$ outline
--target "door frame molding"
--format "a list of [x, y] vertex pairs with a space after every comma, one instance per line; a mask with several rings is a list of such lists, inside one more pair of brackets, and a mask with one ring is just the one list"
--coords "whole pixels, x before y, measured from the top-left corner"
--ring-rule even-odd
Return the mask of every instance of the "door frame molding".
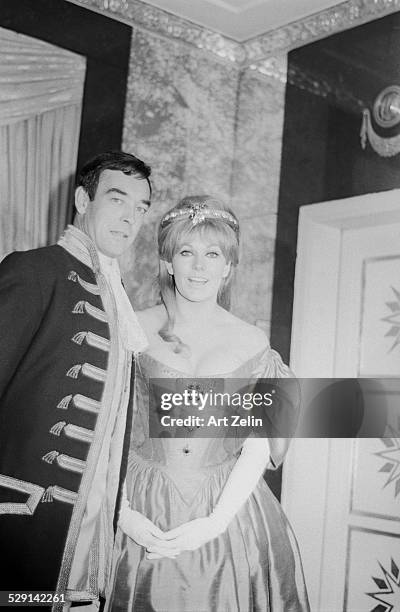
[[[301, 206], [299, 214], [296, 269], [295, 274], [290, 366], [299, 378], [335, 377], [335, 348], [340, 272], [342, 266], [341, 255], [343, 232], [347, 229], [384, 225], [400, 221], [400, 189], [387, 191], [309, 205]], [[327, 525], [327, 506], [332, 500], [332, 485], [329, 481], [329, 467], [337, 453], [338, 439], [294, 439], [283, 468], [282, 493], [282, 504], [299, 541], [312, 609], [321, 609], [321, 599], [323, 592], [329, 585], [325, 584], [323, 571], [324, 555], [324, 536]], [[312, 474], [312, 479], [305, 478], [305, 474]]]

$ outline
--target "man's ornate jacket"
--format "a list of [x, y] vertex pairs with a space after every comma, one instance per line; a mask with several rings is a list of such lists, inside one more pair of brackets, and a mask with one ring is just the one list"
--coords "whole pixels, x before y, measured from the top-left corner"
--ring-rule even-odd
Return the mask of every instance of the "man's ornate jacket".
[[[0, 590], [64, 591], [67, 587], [75, 548], [90, 486], [98, 460], [105, 431], [109, 406], [115, 401], [118, 340], [115, 300], [95, 262], [92, 270], [59, 245], [10, 254], [0, 265], [0, 542], [2, 557], [2, 569], [0, 573]], [[126, 373], [130, 369], [126, 352]]]

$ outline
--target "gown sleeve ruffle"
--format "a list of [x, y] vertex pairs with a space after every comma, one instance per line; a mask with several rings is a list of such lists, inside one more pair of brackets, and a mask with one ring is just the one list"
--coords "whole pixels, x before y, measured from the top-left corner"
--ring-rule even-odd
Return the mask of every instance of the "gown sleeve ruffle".
[[264, 429], [269, 439], [270, 447], [270, 460], [266, 469], [276, 470], [281, 464], [289, 448], [290, 442], [295, 433], [297, 425], [300, 402], [299, 385], [292, 370], [284, 363], [279, 353], [268, 347], [263, 354], [254, 374], [257, 380], [255, 391], [263, 393], [273, 392], [273, 403], [263, 415]]

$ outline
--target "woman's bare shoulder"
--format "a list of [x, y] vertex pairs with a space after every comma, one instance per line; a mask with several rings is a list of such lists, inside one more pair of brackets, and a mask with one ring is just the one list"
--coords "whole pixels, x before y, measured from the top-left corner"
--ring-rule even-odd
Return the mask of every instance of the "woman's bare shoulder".
[[264, 331], [259, 327], [249, 323], [230, 313], [230, 317], [227, 322], [231, 328], [232, 335], [237, 339], [238, 344], [243, 347], [250, 357], [260, 352], [265, 349], [270, 348], [269, 340]]
[[167, 315], [165, 307], [161, 304], [143, 310], [136, 313], [138, 317], [140, 323], [145, 330], [148, 334], [157, 333], [159, 329], [163, 326], [167, 319]]

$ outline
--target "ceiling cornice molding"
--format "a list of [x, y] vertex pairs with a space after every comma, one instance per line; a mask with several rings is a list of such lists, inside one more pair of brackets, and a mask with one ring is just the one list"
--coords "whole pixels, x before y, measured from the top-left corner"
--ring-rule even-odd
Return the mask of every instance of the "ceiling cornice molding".
[[73, 3], [87, 8], [161, 36], [180, 41], [208, 52], [241, 68], [250, 68], [264, 75], [273, 76], [273, 56], [284, 54], [296, 48], [400, 10], [400, 0], [348, 0], [337, 5], [258, 36], [243, 43], [236, 42], [222, 35], [139, 0], [67, 0]]
[[355, 27], [397, 11], [400, 9], [400, 0], [348, 0], [339, 4], [292, 23], [286, 25], [258, 36], [241, 44], [246, 52], [245, 64], [253, 68], [258, 68], [256, 64], [261, 63], [260, 68], [264, 61], [269, 65], [268, 58], [311, 43], [339, 32]]
[[73, 3], [122, 21], [130, 25], [142, 28], [151, 33], [183, 42], [207, 51], [220, 58], [239, 66], [246, 62], [246, 54], [243, 45], [207, 28], [203, 27], [139, 0], [67, 0]]

